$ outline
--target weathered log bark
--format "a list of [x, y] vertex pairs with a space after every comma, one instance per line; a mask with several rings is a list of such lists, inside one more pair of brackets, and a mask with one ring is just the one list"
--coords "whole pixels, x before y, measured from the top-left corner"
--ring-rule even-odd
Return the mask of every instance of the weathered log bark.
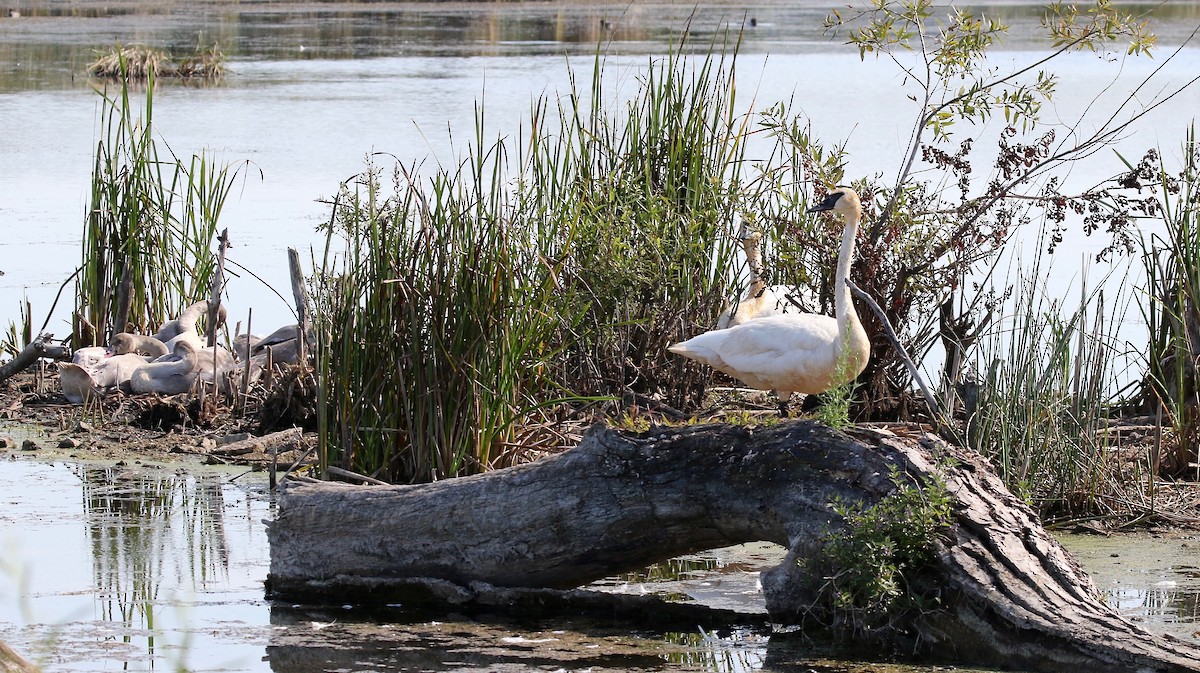
[[50, 342], [54, 335], [45, 333], [40, 335], [30, 343], [10, 361], [0, 366], [0, 382], [4, 381], [35, 363], [41, 358], [62, 359], [70, 359], [70, 350], [62, 346], [52, 345]]
[[[955, 521], [937, 553], [942, 608], [915, 618], [909, 629], [921, 647], [955, 659], [1057, 671], [1072, 665], [1091, 671], [1200, 671], [1200, 650], [1178, 640], [1154, 635], [1126, 621], [1098, 600], [1094, 586], [1058, 543], [1040, 526], [1034, 513], [1008, 491], [982, 461], [927, 434], [902, 435], [862, 428], [851, 437], [814, 422], [798, 421], [767, 429], [715, 426], [657, 430], [637, 436], [595, 429], [573, 450], [538, 463], [422, 486], [360, 487], [315, 482], [287, 487], [268, 532], [272, 556], [267, 590], [275, 598], [398, 601], [420, 587], [449, 601], [494, 600], [496, 587], [571, 587], [678, 555], [750, 541], [774, 541], [790, 549], [785, 562], [761, 577], [768, 610], [776, 621], [796, 621], [812, 601], [800, 559], [821, 555], [823, 534], [841, 524], [830, 504], [837, 501], [876, 502], [895, 489], [889, 473], [894, 466], [919, 481], [939, 474], [956, 501]], [[952, 464], [935, 460], [941, 454], [955, 458]]]

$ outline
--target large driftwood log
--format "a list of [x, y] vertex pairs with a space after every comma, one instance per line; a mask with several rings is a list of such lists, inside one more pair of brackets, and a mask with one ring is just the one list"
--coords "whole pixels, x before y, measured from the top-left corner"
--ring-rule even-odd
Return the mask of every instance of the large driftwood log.
[[797, 560], [821, 553], [822, 534], [841, 523], [830, 505], [836, 501], [876, 502], [894, 490], [890, 469], [896, 467], [919, 481], [938, 473], [956, 500], [955, 521], [938, 551], [942, 609], [918, 617], [910, 627], [923, 648], [957, 659], [1055, 671], [1074, 665], [1089, 671], [1200, 671], [1200, 650], [1177, 639], [1156, 636], [1123, 619], [1100, 601], [1090, 580], [1039, 523], [1033, 511], [1013, 497], [982, 461], [927, 434], [901, 435], [864, 428], [849, 436], [813, 422], [797, 421], [766, 429], [720, 426], [662, 429], [636, 436], [595, 429], [573, 450], [540, 462], [481, 475], [419, 486], [355, 487], [326, 482], [287, 486], [268, 534], [272, 553], [267, 592], [276, 599], [392, 601], [423, 587], [451, 601], [468, 602], [485, 594], [494, 602], [496, 587], [570, 587], [683, 554], [751, 541], [774, 541], [790, 549], [785, 562], [762, 576], [768, 611], [776, 621], [796, 621], [812, 600]]

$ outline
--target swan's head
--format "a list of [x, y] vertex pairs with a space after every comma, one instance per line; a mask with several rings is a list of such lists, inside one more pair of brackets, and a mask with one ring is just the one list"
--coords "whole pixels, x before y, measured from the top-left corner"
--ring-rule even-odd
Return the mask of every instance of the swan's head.
[[861, 204], [856, 191], [848, 187], [837, 187], [827, 195], [823, 201], [817, 205], [809, 208], [806, 212], [810, 213], [828, 211], [834, 211], [846, 217], [861, 212]]
[[[217, 315], [216, 317], [217, 329], [225, 325], [227, 318], [227, 310], [225, 304], [219, 304], [217, 307]], [[205, 307], [203, 315], [206, 319], [211, 309], [211, 301], [205, 301], [204, 303]]]
[[747, 226], [744, 222], [740, 228], [737, 239], [745, 245], [750, 243], [751, 245], [760, 243], [763, 236], [762, 232], [755, 227]]
[[124, 331], [113, 336], [111, 343], [111, 347], [114, 353], [120, 355], [135, 352], [136, 348], [136, 344], [133, 335]]

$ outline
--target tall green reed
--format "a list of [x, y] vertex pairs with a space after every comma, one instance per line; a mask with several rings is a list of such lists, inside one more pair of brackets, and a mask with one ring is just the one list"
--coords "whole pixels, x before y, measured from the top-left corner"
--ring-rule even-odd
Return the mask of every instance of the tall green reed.
[[1041, 254], [1030, 271], [1020, 275], [1016, 291], [999, 308], [1004, 314], [979, 341], [972, 353], [979, 394], [968, 419], [968, 442], [992, 461], [1009, 488], [1049, 515], [1126, 513], [1147, 503], [1142, 486], [1149, 466], [1147, 456], [1123, 454], [1110, 440], [1109, 415], [1120, 378], [1136, 357], [1116, 333], [1131, 300], [1127, 295], [1108, 299], [1103, 290], [1083, 288], [1074, 309], [1047, 295]]
[[341, 191], [316, 287], [315, 316], [318, 335], [318, 379], [322, 388], [321, 434], [324, 462], [395, 482], [431, 481], [505, 465], [514, 459], [519, 422], [545, 399], [549, 384], [545, 374], [554, 329], [563, 318], [555, 307], [554, 265], [538, 246], [540, 222], [523, 216], [500, 181], [505, 148], [500, 142], [488, 153], [477, 153], [456, 171], [442, 171], [423, 182], [401, 167], [395, 169], [391, 194], [386, 196], [375, 168]]
[[528, 151], [530, 195], [555, 224], [563, 261], [564, 303], [583, 315], [570, 333], [561, 334], [557, 376], [563, 387], [583, 395], [661, 394], [677, 406], [699, 403], [711, 373], [665, 351], [666, 346], [712, 327], [729, 292], [737, 250], [730, 226], [738, 203], [748, 116], [735, 111], [734, 54], [688, 57], [675, 52], [650, 65], [632, 98], [620, 104], [600, 58], [595, 63], [588, 102], [575, 90], [557, 110], [558, 133], [534, 135]]
[[435, 480], [504, 465], [516, 459], [521, 429], [539, 421], [535, 412], [566, 398], [619, 398], [628, 392], [700, 395], [709, 374], [665, 353], [667, 344], [711, 327], [727, 294], [736, 245], [729, 232], [744, 136], [743, 120], [734, 113], [732, 67], [720, 58], [671, 56], [652, 65], [633, 98], [620, 103], [604, 79], [604, 62], [597, 58], [588, 97], [574, 89], [554, 106], [546, 97], [534, 102], [528, 130], [510, 158], [511, 140], [485, 143], [481, 107], [472, 144], [462, 165], [421, 178], [415, 167], [396, 167], [389, 192], [375, 167], [344, 186], [333, 209], [325, 255], [314, 283], [324, 463], [399, 482]]
[[101, 139], [97, 142], [83, 241], [82, 266], [76, 280], [75, 346], [107, 342], [113, 333], [131, 329], [146, 330], [177, 314], [183, 306], [208, 296], [216, 261], [211, 252], [221, 211], [241, 169], [219, 168], [203, 152], [183, 161], [168, 149], [161, 154], [152, 125], [154, 81], [152, 76], [147, 85], [139, 118], [128, 84], [123, 84], [117, 96], [102, 90], [99, 122]]
[[1162, 456], [1161, 469], [1168, 474], [1179, 475], [1192, 470], [1198, 460], [1197, 447], [1200, 442], [1200, 382], [1195, 363], [1200, 351], [1200, 224], [1195, 220], [1200, 203], [1200, 153], [1193, 126], [1189, 129], [1183, 151], [1183, 166], [1178, 176], [1171, 176], [1159, 160], [1156, 211], [1165, 229], [1162, 235], [1152, 235], [1142, 243], [1149, 299], [1143, 312], [1151, 331], [1148, 358], [1148, 387], [1153, 409], [1163, 409], [1175, 431], [1173, 440]]

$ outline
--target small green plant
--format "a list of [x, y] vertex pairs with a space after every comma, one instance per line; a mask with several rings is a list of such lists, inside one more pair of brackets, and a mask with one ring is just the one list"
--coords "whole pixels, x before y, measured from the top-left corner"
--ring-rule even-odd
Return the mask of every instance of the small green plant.
[[784, 419], [777, 414], [773, 413], [766, 415], [742, 409], [733, 409], [723, 413], [721, 421], [729, 425], [764, 427], [769, 427], [781, 423]]
[[817, 420], [835, 429], [841, 429], [851, 424], [850, 413], [856, 387], [853, 377], [847, 375], [850, 368], [849, 351], [843, 351], [839, 358], [834, 378], [842, 382], [832, 387], [820, 394], [821, 405], [815, 410], [814, 415]]
[[649, 430], [651, 426], [651, 421], [648, 417], [638, 415], [632, 410], [628, 410], [616, 418], [610, 421], [613, 428], [631, 432], [644, 432]]
[[20, 309], [20, 324], [10, 321], [7, 332], [0, 343], [0, 353], [15, 357], [26, 346], [33, 341], [33, 331], [30, 302], [26, 299], [21, 302]]
[[937, 479], [920, 485], [894, 467], [890, 476], [897, 489], [873, 505], [839, 502], [832, 506], [845, 525], [829, 531], [822, 540], [823, 554], [807, 568], [817, 584], [817, 602], [813, 612], [827, 625], [847, 626], [861, 630], [883, 626], [899, 612], [931, 608], [938, 597], [922, 587], [919, 579], [923, 571], [933, 563], [939, 540], [952, 522], [952, 499], [944, 483]]
[[829, 389], [820, 395], [821, 403], [813, 413], [815, 419], [835, 429], [841, 429], [851, 424], [850, 411], [854, 388], [853, 382], [847, 382]]

